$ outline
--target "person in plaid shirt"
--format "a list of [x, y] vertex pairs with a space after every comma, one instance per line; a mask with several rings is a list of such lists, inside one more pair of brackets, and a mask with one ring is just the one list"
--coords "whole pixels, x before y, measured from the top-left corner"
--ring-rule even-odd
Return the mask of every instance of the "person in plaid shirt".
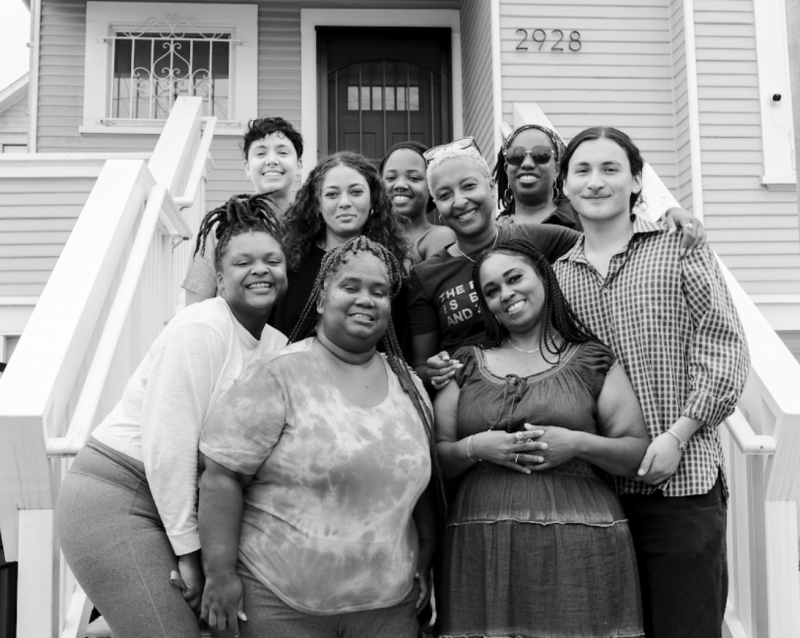
[[727, 596], [726, 532], [727, 490], [718, 425], [734, 410], [749, 372], [749, 356], [743, 329], [713, 252], [707, 245], [687, 253], [680, 248], [680, 237], [669, 233], [663, 223], [653, 223], [631, 212], [642, 191], [643, 158], [629, 137], [616, 129], [595, 127], [581, 132], [569, 144], [561, 164], [566, 194], [580, 217], [585, 235], [554, 266], [564, 293], [574, 311], [594, 333], [616, 353], [631, 381], [642, 407], [651, 441], [635, 479], [612, 478], [629, 520], [637, 555], [647, 636], [654, 638], [709, 638], [720, 636]]

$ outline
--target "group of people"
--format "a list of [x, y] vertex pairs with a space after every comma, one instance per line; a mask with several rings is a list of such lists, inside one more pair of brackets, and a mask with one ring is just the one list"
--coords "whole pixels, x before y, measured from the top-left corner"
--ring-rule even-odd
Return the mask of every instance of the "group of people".
[[434, 611], [431, 632], [443, 637], [720, 637], [727, 592], [725, 529], [727, 492], [718, 427], [737, 403], [749, 370], [747, 345], [727, 288], [697, 219], [676, 208], [655, 224], [633, 213], [642, 191], [643, 158], [627, 134], [612, 128], [589, 128], [565, 145], [556, 132], [538, 125], [522, 126], [505, 139], [493, 173], [471, 137], [432, 148], [410, 141], [393, 146], [377, 168], [358, 153], [339, 152], [320, 162], [291, 198], [303, 151], [301, 134], [279, 117], [252, 121], [244, 138], [244, 165], [256, 194], [236, 196], [204, 218], [185, 281], [186, 305], [165, 327], [127, 385], [119, 403], [94, 431], [59, 490], [56, 512], [58, 534], [68, 565], [117, 638], [198, 637], [203, 621], [215, 636], [251, 636], [415, 638]]

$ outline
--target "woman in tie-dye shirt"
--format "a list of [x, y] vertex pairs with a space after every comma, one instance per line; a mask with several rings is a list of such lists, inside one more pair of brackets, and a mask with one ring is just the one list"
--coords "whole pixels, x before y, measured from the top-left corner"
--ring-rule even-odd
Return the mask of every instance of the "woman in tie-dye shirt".
[[[297, 342], [247, 369], [211, 414], [199, 445], [207, 468], [201, 482], [200, 529], [207, 580], [202, 612], [212, 628], [223, 629], [236, 624], [237, 603], [242, 604], [248, 621], [240, 624], [241, 636], [363, 636], [397, 638], [417, 636], [416, 611], [427, 602], [433, 542], [429, 482], [431, 471], [431, 409], [421, 383], [402, 361], [390, 321], [391, 299], [401, 285], [402, 269], [388, 250], [361, 236], [328, 253], [294, 338], [316, 330], [316, 335]], [[377, 353], [375, 347], [383, 337], [387, 355]]]

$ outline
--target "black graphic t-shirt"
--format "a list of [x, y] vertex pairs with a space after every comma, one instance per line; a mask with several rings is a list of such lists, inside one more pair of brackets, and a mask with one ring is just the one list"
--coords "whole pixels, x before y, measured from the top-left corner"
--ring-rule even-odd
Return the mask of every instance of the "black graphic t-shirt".
[[[409, 313], [410, 329], [413, 336], [437, 332], [441, 339], [440, 348], [452, 353], [464, 339], [481, 333], [484, 329], [479, 307], [477, 293], [474, 289], [471, 277], [473, 263], [464, 256], [451, 256], [446, 248], [414, 267], [411, 276], [409, 300]], [[526, 239], [538, 247], [551, 263], [571, 249], [581, 234], [567, 228], [553, 225], [513, 225], [498, 229], [498, 240], [513, 238]]]

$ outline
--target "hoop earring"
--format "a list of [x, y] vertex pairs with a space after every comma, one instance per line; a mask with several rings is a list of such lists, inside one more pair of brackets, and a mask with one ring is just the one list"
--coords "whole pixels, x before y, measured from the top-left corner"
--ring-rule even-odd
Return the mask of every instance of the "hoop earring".
[[559, 195], [559, 190], [556, 182], [554, 180], [553, 187], [553, 202], [557, 204], [560, 198]]
[[514, 199], [514, 195], [512, 190], [508, 186], [503, 196], [503, 200], [507, 203], [505, 204], [510, 204]]

